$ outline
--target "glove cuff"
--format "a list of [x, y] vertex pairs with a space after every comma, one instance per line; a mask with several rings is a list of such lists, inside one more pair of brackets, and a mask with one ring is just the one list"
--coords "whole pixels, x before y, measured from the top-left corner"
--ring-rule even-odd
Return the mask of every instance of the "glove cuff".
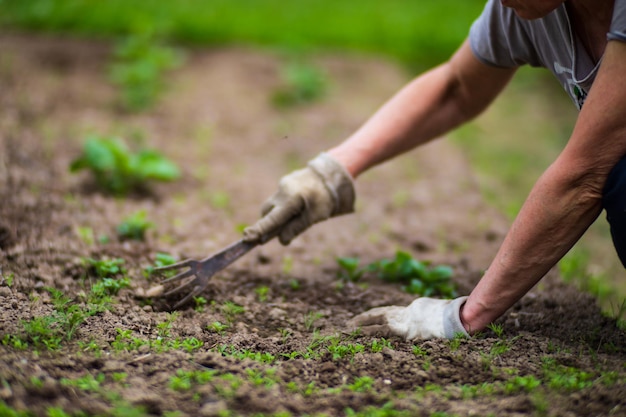
[[343, 165], [338, 162], [326, 153], [322, 153], [308, 163], [308, 167], [312, 169], [323, 181], [325, 186], [333, 198], [334, 206], [331, 216], [336, 216], [354, 212], [354, 205], [356, 196], [352, 177]]
[[444, 337], [448, 339], [453, 339], [456, 335], [460, 333], [469, 338], [469, 335], [465, 329], [460, 317], [460, 309], [467, 299], [469, 297], [465, 296], [463, 297], [459, 297], [453, 300], [445, 307], [443, 314]]

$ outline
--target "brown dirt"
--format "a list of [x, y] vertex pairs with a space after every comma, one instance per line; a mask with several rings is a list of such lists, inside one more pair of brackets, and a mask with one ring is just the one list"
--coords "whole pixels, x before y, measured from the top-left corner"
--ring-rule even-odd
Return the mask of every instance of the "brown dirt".
[[[204, 297], [214, 302], [200, 311], [185, 307], [165, 335], [159, 325], [168, 319], [166, 302], [145, 303], [133, 294], [154, 284], [141, 273], [160, 251], [181, 257], [204, 257], [238, 239], [238, 226], [256, 220], [260, 203], [274, 191], [277, 179], [350, 133], [408, 77], [389, 63], [362, 57], [319, 56], [315, 59], [332, 81], [332, 90], [320, 104], [280, 111], [271, 106], [271, 96], [279, 85], [282, 56], [267, 52], [231, 48], [189, 52], [185, 65], [173, 74], [169, 93], [153, 111], [131, 116], [116, 109], [116, 93], [106, 79], [108, 45], [64, 39], [38, 38], [4, 34], [0, 39], [0, 270], [0, 339], [23, 334], [23, 322], [53, 312], [47, 287], [54, 287], [73, 297], [87, 290], [82, 258], [122, 257], [133, 287], [120, 291], [111, 310], [89, 317], [59, 352], [32, 345], [22, 351], [7, 343], [0, 345], [0, 399], [13, 408], [44, 416], [50, 407], [93, 415], [131, 415], [122, 406], [142, 407], [146, 416], [178, 411], [183, 415], [248, 415], [288, 412], [294, 415], [345, 415], [347, 408], [366, 413], [389, 402], [409, 415], [518, 415], [589, 416], [626, 415], [626, 337], [613, 320], [602, 315], [593, 298], [562, 283], [554, 271], [498, 321], [511, 348], [498, 355], [489, 353], [503, 342], [491, 331], [457, 344], [436, 340], [412, 344], [392, 337], [390, 347], [374, 353], [371, 338], [343, 334], [345, 320], [376, 305], [407, 304], [413, 298], [397, 287], [367, 276], [362, 284], [337, 285], [336, 256], [357, 256], [365, 263], [394, 255], [397, 249], [409, 250], [416, 258], [453, 266], [460, 294], [467, 294], [487, 267], [509, 223], [482, 200], [472, 172], [461, 152], [444, 139], [378, 168], [358, 181], [358, 213], [320, 224], [285, 248], [273, 242], [257, 249], [214, 278]], [[86, 175], [71, 175], [67, 168], [88, 132], [138, 138], [167, 155], [183, 168], [183, 178], [175, 183], [155, 186], [149, 195], [120, 199], [95, 192]], [[144, 242], [118, 241], [114, 230], [124, 217], [143, 208], [155, 225]], [[548, 362], [586, 372], [593, 384], [577, 390], [551, 386], [545, 370]], [[170, 388], [170, 380], [178, 370], [215, 370], [218, 378], [182, 391]], [[364, 352], [335, 359], [326, 347], [332, 335], [341, 335], [342, 342], [366, 345]], [[154, 343], [157, 339], [196, 338], [204, 345], [191, 353], [181, 349], [158, 350]], [[223, 333], [206, 328], [215, 321], [228, 322], [220, 307], [229, 300], [245, 308]], [[533, 390], [508, 392], [503, 385], [516, 375], [540, 378], [544, 384]], [[113, 346], [120, 329], [154, 345], [119, 351]], [[62, 382], [88, 375], [104, 375], [100, 390], [84, 390]], [[255, 384], [249, 376], [253, 371], [275, 372], [276, 385]], [[274, 354], [273, 364], [227, 354], [246, 351]], [[346, 388], [362, 375], [372, 377], [373, 389], [359, 392]], [[79, 228], [92, 228], [97, 242], [90, 244], [79, 237]], [[496, 387], [492, 393], [467, 394], [468, 386]], [[307, 352], [307, 346], [318, 354], [309, 358], [285, 356], [293, 352]], [[254, 289], [269, 286], [268, 299], [260, 301]], [[241, 385], [233, 389], [224, 374], [240, 377]], [[306, 320], [316, 313], [319, 317], [311, 326]], [[85, 348], [93, 340], [101, 351]], [[114, 380], [121, 372], [127, 374], [123, 382]], [[416, 344], [426, 355], [413, 354]], [[100, 236], [109, 236], [108, 243], [99, 243]]]

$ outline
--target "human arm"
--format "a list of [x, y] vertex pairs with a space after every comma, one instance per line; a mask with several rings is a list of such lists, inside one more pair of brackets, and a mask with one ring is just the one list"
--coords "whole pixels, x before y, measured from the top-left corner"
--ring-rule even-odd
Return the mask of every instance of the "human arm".
[[626, 66], [626, 43], [609, 41], [601, 66], [568, 143], [557, 159], [540, 178], [534, 186], [492, 263], [479, 283], [470, 295], [461, 312], [461, 318], [467, 330], [474, 332], [479, 331], [501, 315], [529, 290], [562, 258], [593, 222], [602, 210], [601, 201], [604, 184], [611, 169], [626, 153], [626, 81], [623, 76]]
[[507, 83], [516, 70], [487, 66], [474, 57], [467, 40], [449, 61], [416, 78], [386, 103], [357, 131], [343, 143], [310, 162], [306, 168], [294, 172], [281, 179], [278, 192], [268, 199], [262, 207], [262, 219], [244, 231], [244, 239], [251, 241], [263, 240], [278, 233], [281, 243], [288, 244], [294, 237], [313, 224], [333, 216], [350, 212], [354, 201], [352, 179], [371, 167], [439, 136], [481, 112], [497, 95]]
[[471, 119], [484, 110], [500, 92], [514, 74], [515, 69], [497, 68], [484, 64], [475, 57], [467, 40], [448, 61], [416, 78], [408, 84], [379, 109], [367, 122], [344, 142], [328, 151], [329, 155], [346, 167], [354, 178], [374, 166], [442, 135], [459, 125]]

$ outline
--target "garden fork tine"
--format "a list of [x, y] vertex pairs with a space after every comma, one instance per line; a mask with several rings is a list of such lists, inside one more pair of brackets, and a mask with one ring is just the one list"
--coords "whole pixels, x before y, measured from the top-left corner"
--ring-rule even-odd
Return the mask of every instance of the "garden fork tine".
[[212, 276], [232, 263], [261, 243], [265, 243], [268, 239], [262, 239], [261, 241], [255, 242], [248, 242], [240, 240], [232, 244], [226, 248], [215, 254], [199, 261], [190, 259], [171, 265], [156, 268], [152, 271], [156, 273], [167, 271], [175, 270], [188, 267], [189, 269], [181, 272], [174, 276], [163, 280], [160, 284], [165, 284], [179, 281], [195, 275], [194, 279], [180, 285], [167, 292], [162, 295], [164, 297], [179, 293], [191, 287], [193, 288], [186, 296], [175, 304], [173, 309], [177, 309], [206, 289]]

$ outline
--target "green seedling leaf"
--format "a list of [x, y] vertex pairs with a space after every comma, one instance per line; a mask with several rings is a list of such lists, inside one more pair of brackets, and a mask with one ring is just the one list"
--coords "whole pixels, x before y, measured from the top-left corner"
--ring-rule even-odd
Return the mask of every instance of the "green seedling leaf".
[[82, 170], [87, 170], [92, 173], [96, 183], [101, 189], [107, 192], [119, 195], [124, 195], [130, 192], [145, 189], [150, 181], [171, 181], [177, 179], [180, 175], [179, 168], [155, 150], [143, 150], [135, 155], [121, 139], [93, 136], [89, 136], [85, 142], [82, 155], [75, 159], [70, 165], [70, 172], [76, 172]]
[[124, 239], [143, 240], [145, 239], [145, 235], [148, 229], [154, 226], [154, 224], [147, 220], [147, 215], [145, 210], [140, 210], [125, 218], [117, 227], [117, 233], [120, 238]]
[[[388, 282], [403, 284], [403, 290], [411, 294], [426, 296], [439, 295], [449, 298], [456, 298], [456, 292], [453, 285], [450, 281], [453, 274], [452, 268], [445, 265], [441, 265], [430, 267], [428, 262], [420, 261], [413, 258], [408, 252], [398, 251], [393, 259], [383, 259], [370, 264], [364, 271], [375, 273], [381, 279]], [[346, 268], [354, 268], [353, 264], [347, 263]]]

